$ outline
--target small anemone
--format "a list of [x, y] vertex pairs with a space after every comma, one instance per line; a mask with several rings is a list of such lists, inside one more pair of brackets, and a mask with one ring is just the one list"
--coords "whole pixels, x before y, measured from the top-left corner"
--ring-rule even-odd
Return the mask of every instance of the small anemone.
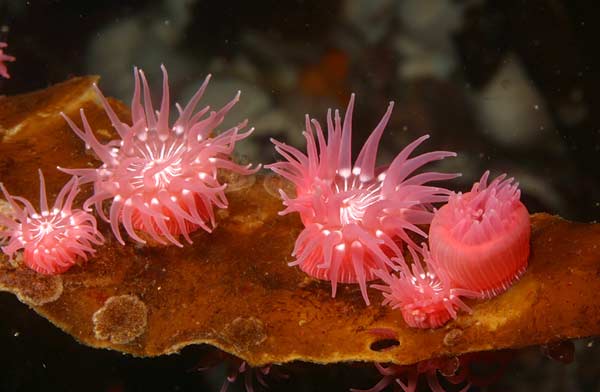
[[504, 291], [523, 274], [527, 267], [530, 248], [530, 220], [528, 211], [520, 200], [520, 190], [512, 178], [505, 179], [505, 175], [499, 176], [488, 185], [489, 171], [485, 171], [479, 182], [474, 184], [470, 192], [463, 194], [459, 193], [451, 195], [447, 204], [439, 209], [432, 220], [429, 233], [429, 242], [432, 255], [454, 284], [460, 287], [482, 293], [486, 297], [492, 297]]
[[296, 265], [306, 273], [318, 279], [331, 281], [333, 298], [339, 283], [358, 283], [365, 302], [368, 306], [367, 282], [376, 278], [373, 271], [380, 269], [386, 271], [394, 269], [390, 257], [402, 258], [402, 248], [405, 244], [413, 248], [418, 248], [411, 238], [409, 232], [426, 238], [426, 234], [418, 225], [429, 224], [433, 216], [431, 204], [447, 201], [450, 191], [426, 183], [454, 178], [458, 174], [428, 172], [412, 175], [415, 171], [428, 163], [457, 155], [453, 152], [436, 151], [410, 156], [429, 136], [422, 136], [405, 147], [388, 166], [376, 167], [378, 145], [394, 108], [391, 101], [383, 117], [368, 138], [353, 165], [351, 148], [352, 122], [354, 93], [350, 99], [343, 122], [338, 111], [327, 113], [327, 139], [319, 122], [306, 116], [306, 153], [273, 139], [276, 151], [286, 160], [266, 166], [294, 184], [296, 196], [292, 198], [280, 190], [286, 208], [281, 214], [297, 212], [306, 228], [298, 237], [293, 254], [297, 259], [290, 265]]
[[371, 287], [382, 291], [384, 296], [383, 305], [389, 305], [395, 309], [399, 308], [405, 321], [410, 327], [419, 328], [438, 328], [450, 320], [456, 318], [458, 310], [462, 309], [470, 313], [471, 309], [459, 297], [476, 298], [480, 297], [479, 293], [454, 287], [443, 268], [440, 268], [428, 250], [424, 243], [422, 250], [425, 265], [423, 265], [417, 252], [411, 248], [408, 248], [412, 257], [412, 263], [410, 267], [404, 259], [394, 259], [400, 267], [399, 275], [393, 275], [383, 270], [377, 270], [376, 275], [386, 284], [376, 284]]
[[95, 218], [90, 214], [79, 209], [73, 209], [72, 205], [79, 190], [78, 181], [75, 176], [61, 189], [52, 208], [48, 207], [44, 178], [40, 169], [39, 173], [40, 183], [40, 212], [38, 213], [30, 202], [24, 198], [10, 195], [4, 186], [0, 182], [0, 188], [12, 210], [10, 215], [0, 214], [0, 238], [8, 238], [8, 244], [1, 248], [3, 252], [12, 258], [18, 250], [24, 249], [23, 261], [29, 268], [44, 274], [61, 274], [76, 264], [78, 257], [85, 261], [89, 254], [96, 253], [92, 246], [102, 244], [104, 240], [102, 235], [97, 230]]

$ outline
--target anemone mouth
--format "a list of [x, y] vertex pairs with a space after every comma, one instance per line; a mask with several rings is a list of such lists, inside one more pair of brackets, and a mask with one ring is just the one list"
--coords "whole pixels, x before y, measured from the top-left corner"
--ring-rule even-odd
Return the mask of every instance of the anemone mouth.
[[431, 223], [429, 234], [429, 241], [432, 254], [456, 286], [482, 293], [486, 297], [492, 297], [504, 291], [523, 274], [527, 267], [529, 254], [530, 226], [529, 214], [526, 208], [519, 200], [519, 192], [516, 184], [512, 184], [512, 179], [503, 180], [503, 175], [486, 187], [487, 171], [479, 183], [475, 184], [472, 191], [466, 194], [451, 195], [448, 203], [438, 210]]
[[374, 180], [362, 181], [359, 175], [353, 175], [349, 178], [338, 175], [333, 185], [333, 191], [337, 194], [343, 195], [339, 208], [339, 220], [342, 225], [355, 224], [360, 224], [369, 208], [382, 199], [381, 190], [383, 185], [383, 181]]
[[132, 145], [127, 147], [126, 151], [121, 150], [119, 155], [123, 155], [120, 160], [125, 161], [130, 161], [125, 169], [130, 175], [130, 185], [136, 189], [142, 189], [149, 184], [153, 188], [167, 188], [174, 178], [182, 176], [184, 172], [184, 154], [189, 152], [189, 147], [186, 146], [184, 137], [174, 132], [167, 134], [168, 139], [161, 138], [156, 132], [152, 132], [150, 136], [134, 139]]
[[58, 236], [62, 235], [67, 226], [60, 215], [60, 211], [55, 209], [45, 216], [38, 216], [38, 218], [30, 221], [29, 227], [26, 232], [27, 237], [31, 241], [39, 242], [50, 235], [54, 235]]

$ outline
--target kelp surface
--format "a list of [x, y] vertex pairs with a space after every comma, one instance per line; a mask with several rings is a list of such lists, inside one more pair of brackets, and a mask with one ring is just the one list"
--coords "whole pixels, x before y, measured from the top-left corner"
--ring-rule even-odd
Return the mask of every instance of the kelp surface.
[[[374, 304], [366, 308], [357, 286], [343, 284], [335, 299], [330, 298], [330, 283], [312, 280], [295, 268], [287, 267], [294, 241], [302, 226], [296, 216], [280, 216], [276, 213], [283, 207], [275, 191], [282, 183], [278, 177], [259, 175], [251, 178], [230, 178], [229, 209], [218, 212], [218, 227], [211, 235], [200, 230], [192, 235], [194, 243], [183, 248], [118, 244], [103, 221], [99, 226], [107, 241], [90, 261], [59, 276], [42, 276], [0, 253], [0, 289], [14, 293], [25, 304], [85, 345], [108, 348], [139, 356], [154, 356], [176, 352], [187, 345], [208, 343], [243, 359], [253, 366], [299, 360], [320, 363], [348, 361], [371, 361], [407, 364], [441, 356], [542, 344], [577, 337], [600, 335], [600, 305], [596, 294], [600, 292], [600, 224], [573, 223], [547, 214], [532, 215], [532, 250], [528, 272], [507, 292], [488, 301], [469, 301], [473, 315], [462, 313], [458, 319], [437, 330], [408, 329], [399, 312], [379, 305], [380, 292], [369, 290]], [[115, 135], [91, 88], [97, 77], [77, 78], [35, 93], [0, 98], [0, 179], [13, 194], [27, 197], [35, 204], [38, 198], [37, 168], [44, 170], [50, 200], [69, 178], [55, 167], [96, 167], [98, 163], [59, 115], [62, 110], [75, 119], [82, 106], [98, 137], [105, 143]], [[110, 101], [124, 121], [128, 120], [128, 108], [117, 100]], [[82, 201], [91, 190], [84, 187]]]

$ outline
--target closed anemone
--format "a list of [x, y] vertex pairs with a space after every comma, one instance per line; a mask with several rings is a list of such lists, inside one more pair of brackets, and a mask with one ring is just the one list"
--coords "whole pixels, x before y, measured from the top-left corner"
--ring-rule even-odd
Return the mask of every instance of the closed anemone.
[[489, 171], [485, 171], [479, 182], [474, 184], [470, 192], [452, 194], [447, 204], [439, 209], [432, 220], [429, 235], [429, 242], [432, 255], [446, 272], [455, 285], [482, 293], [486, 297], [492, 297], [504, 291], [523, 274], [527, 267], [530, 248], [530, 221], [528, 211], [520, 200], [520, 191], [516, 182], [512, 178], [506, 179], [504, 175], [498, 177], [488, 185]]

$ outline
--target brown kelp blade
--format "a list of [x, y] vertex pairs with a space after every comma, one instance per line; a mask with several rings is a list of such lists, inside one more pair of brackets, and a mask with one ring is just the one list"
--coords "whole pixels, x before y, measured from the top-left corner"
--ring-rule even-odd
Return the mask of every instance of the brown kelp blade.
[[[507, 292], [491, 300], [471, 303], [473, 315], [461, 314], [458, 319], [437, 330], [417, 330], [406, 327], [399, 312], [379, 305], [381, 293], [369, 291], [374, 306], [365, 307], [358, 287], [343, 285], [336, 299], [330, 298], [330, 284], [309, 279], [296, 268], [287, 267], [292, 247], [302, 226], [296, 216], [278, 216], [281, 205], [275, 190], [282, 184], [280, 178], [260, 175], [251, 179], [235, 178], [228, 196], [231, 205], [218, 213], [218, 228], [211, 234], [199, 231], [192, 235], [194, 243], [183, 248], [142, 246], [132, 243], [122, 246], [115, 241], [106, 223], [99, 226], [108, 241], [86, 265], [75, 267], [63, 275], [50, 277], [34, 273], [18, 263], [9, 263], [6, 255], [0, 255], [0, 289], [12, 292], [41, 315], [82, 343], [94, 347], [109, 348], [139, 356], [154, 356], [175, 352], [190, 344], [209, 344], [242, 358], [254, 366], [298, 360], [320, 363], [347, 361], [371, 361], [407, 364], [441, 356], [542, 344], [559, 340], [600, 334], [600, 225], [575, 223], [545, 214], [532, 215], [532, 250], [529, 268], [524, 277]], [[83, 107], [99, 138], [105, 142], [114, 136], [110, 123], [96, 101], [91, 85], [97, 78], [87, 77], [74, 79], [39, 92], [0, 99], [0, 179], [12, 193], [36, 201], [38, 190], [36, 171], [41, 168], [46, 176], [50, 200], [68, 178], [55, 167], [94, 167], [99, 164], [58, 115], [63, 110], [73, 119], [78, 119], [78, 108]], [[112, 104], [125, 121], [128, 115], [126, 107], [113, 99]]]

